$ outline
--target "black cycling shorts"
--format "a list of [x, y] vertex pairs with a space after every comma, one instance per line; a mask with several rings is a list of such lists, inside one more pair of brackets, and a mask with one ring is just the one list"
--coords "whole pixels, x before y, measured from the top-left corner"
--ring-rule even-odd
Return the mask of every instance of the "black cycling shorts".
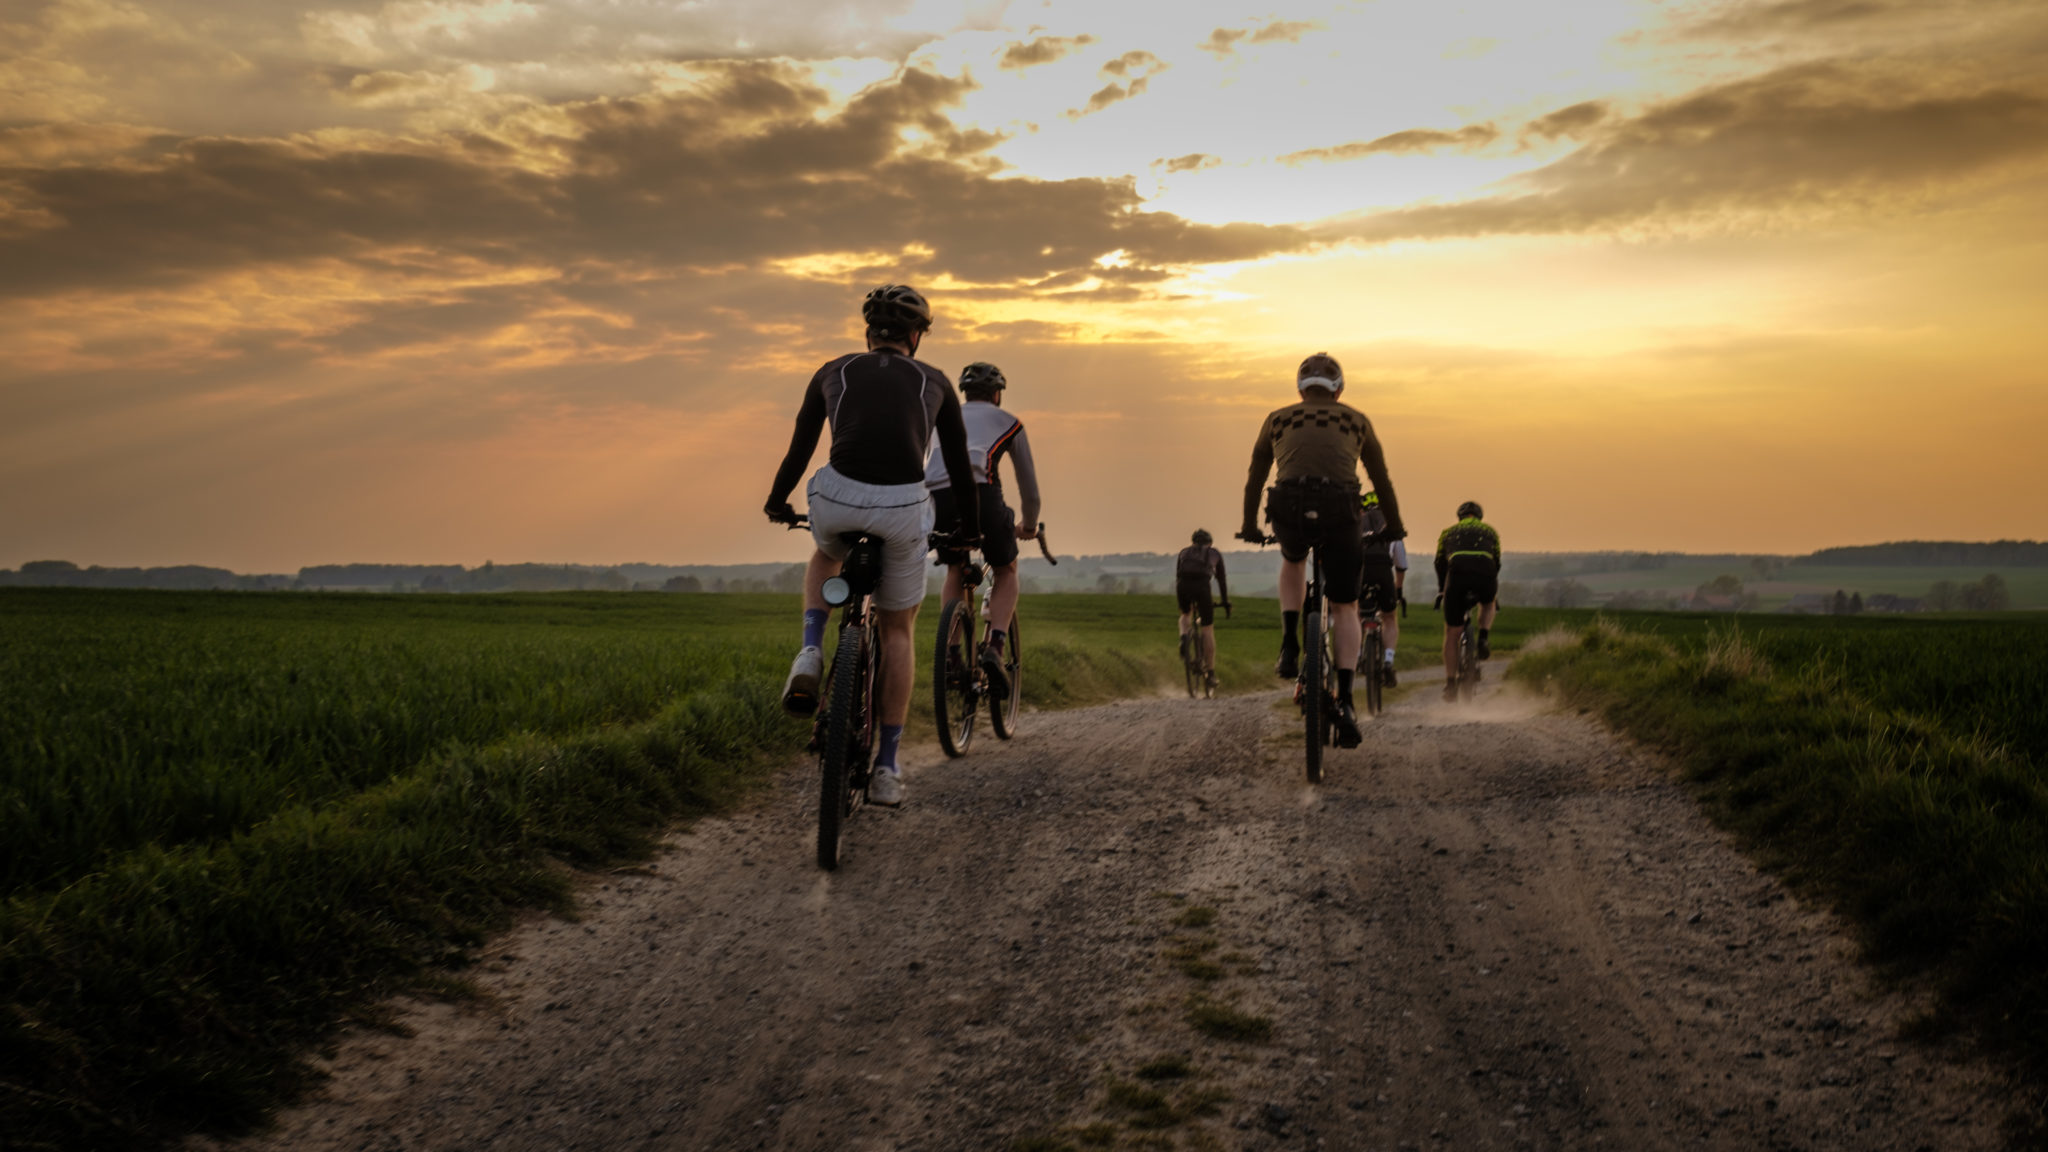
[[1179, 577], [1176, 583], [1176, 594], [1179, 610], [1183, 615], [1194, 611], [1196, 623], [1202, 626], [1211, 626], [1214, 622], [1214, 609], [1211, 597], [1211, 581], [1209, 577]]
[[[1003, 567], [1016, 561], [1019, 553], [1013, 512], [1004, 502], [1002, 489], [997, 485], [981, 484], [976, 486], [978, 491], [982, 539], [981, 552], [987, 564], [993, 567]], [[932, 491], [936, 530], [950, 533], [958, 527], [959, 519], [953, 488], [949, 486]], [[948, 566], [966, 563], [967, 553], [942, 549], [937, 552], [938, 563]]]
[[1448, 566], [1447, 585], [1443, 601], [1444, 618], [1448, 626], [1459, 627], [1465, 625], [1469, 609], [1492, 602], [1498, 596], [1498, 573], [1494, 560], [1484, 556], [1458, 556], [1451, 559]]
[[1341, 483], [1305, 484], [1283, 482], [1268, 489], [1267, 516], [1280, 543], [1283, 559], [1294, 563], [1306, 559], [1312, 547], [1320, 554], [1325, 595], [1333, 603], [1354, 603], [1358, 598], [1364, 553], [1358, 485]]
[[1399, 594], [1395, 582], [1394, 567], [1390, 556], [1368, 556], [1364, 558], [1362, 569], [1360, 602], [1362, 610], [1392, 612], [1397, 608]]

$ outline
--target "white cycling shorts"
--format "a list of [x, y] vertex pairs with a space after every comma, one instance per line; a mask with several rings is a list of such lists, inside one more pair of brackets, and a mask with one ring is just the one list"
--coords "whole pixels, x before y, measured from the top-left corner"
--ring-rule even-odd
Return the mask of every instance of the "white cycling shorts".
[[902, 485], [873, 485], [849, 479], [827, 465], [814, 473], [807, 487], [808, 510], [812, 535], [819, 550], [836, 560], [844, 560], [851, 548], [839, 534], [862, 531], [884, 539], [882, 580], [873, 601], [881, 609], [900, 610], [918, 605], [926, 598], [926, 558], [929, 554], [928, 537], [934, 526], [933, 506], [922, 480]]

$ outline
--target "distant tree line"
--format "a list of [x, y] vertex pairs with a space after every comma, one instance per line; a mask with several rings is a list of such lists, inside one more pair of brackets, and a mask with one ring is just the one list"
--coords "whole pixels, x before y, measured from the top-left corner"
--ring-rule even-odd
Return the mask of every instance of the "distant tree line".
[[1969, 566], [2048, 567], [2048, 542], [2003, 540], [1992, 542], [1960, 542], [1908, 541], [1823, 549], [1790, 562], [1801, 565], [1866, 566]]
[[109, 568], [96, 565], [84, 568], [68, 561], [46, 560], [25, 563], [19, 571], [0, 569], [0, 586], [111, 588], [133, 588], [188, 591], [211, 590], [266, 590], [292, 587], [293, 578], [285, 575], [241, 575], [225, 569], [190, 565], [146, 568], [136, 567]]

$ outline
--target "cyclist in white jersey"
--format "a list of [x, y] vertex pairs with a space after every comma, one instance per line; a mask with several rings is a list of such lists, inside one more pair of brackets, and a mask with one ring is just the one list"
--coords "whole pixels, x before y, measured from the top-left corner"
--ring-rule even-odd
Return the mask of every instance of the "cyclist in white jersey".
[[[1030, 444], [1022, 421], [1001, 407], [1007, 380], [997, 365], [977, 361], [963, 368], [958, 381], [964, 400], [961, 407], [975, 483], [983, 555], [993, 575], [987, 614], [992, 633], [979, 658], [995, 697], [1007, 696], [1009, 688], [1003, 662], [1006, 631], [1019, 597], [1018, 541], [1036, 538], [1041, 499]], [[952, 477], [939, 453], [932, 453], [924, 481], [932, 493], [939, 531], [950, 531], [959, 518], [959, 500]], [[941, 603], [950, 603], [962, 596], [960, 565], [967, 561], [966, 553], [940, 549], [937, 561], [947, 567]], [[1006, 502], [997, 465], [1007, 456], [1021, 502], [1021, 518], [1015, 516]]]

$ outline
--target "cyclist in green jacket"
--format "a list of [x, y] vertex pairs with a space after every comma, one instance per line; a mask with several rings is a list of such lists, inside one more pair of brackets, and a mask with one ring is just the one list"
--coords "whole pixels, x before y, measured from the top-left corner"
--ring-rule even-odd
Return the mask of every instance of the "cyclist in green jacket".
[[1440, 533], [1434, 564], [1445, 623], [1443, 655], [1446, 670], [1445, 701], [1455, 701], [1458, 684], [1457, 651], [1472, 610], [1478, 608], [1477, 653], [1482, 660], [1490, 657], [1489, 632], [1497, 612], [1498, 578], [1501, 566], [1501, 547], [1497, 531], [1483, 521], [1483, 510], [1477, 502], [1466, 501], [1457, 508], [1458, 522]]

